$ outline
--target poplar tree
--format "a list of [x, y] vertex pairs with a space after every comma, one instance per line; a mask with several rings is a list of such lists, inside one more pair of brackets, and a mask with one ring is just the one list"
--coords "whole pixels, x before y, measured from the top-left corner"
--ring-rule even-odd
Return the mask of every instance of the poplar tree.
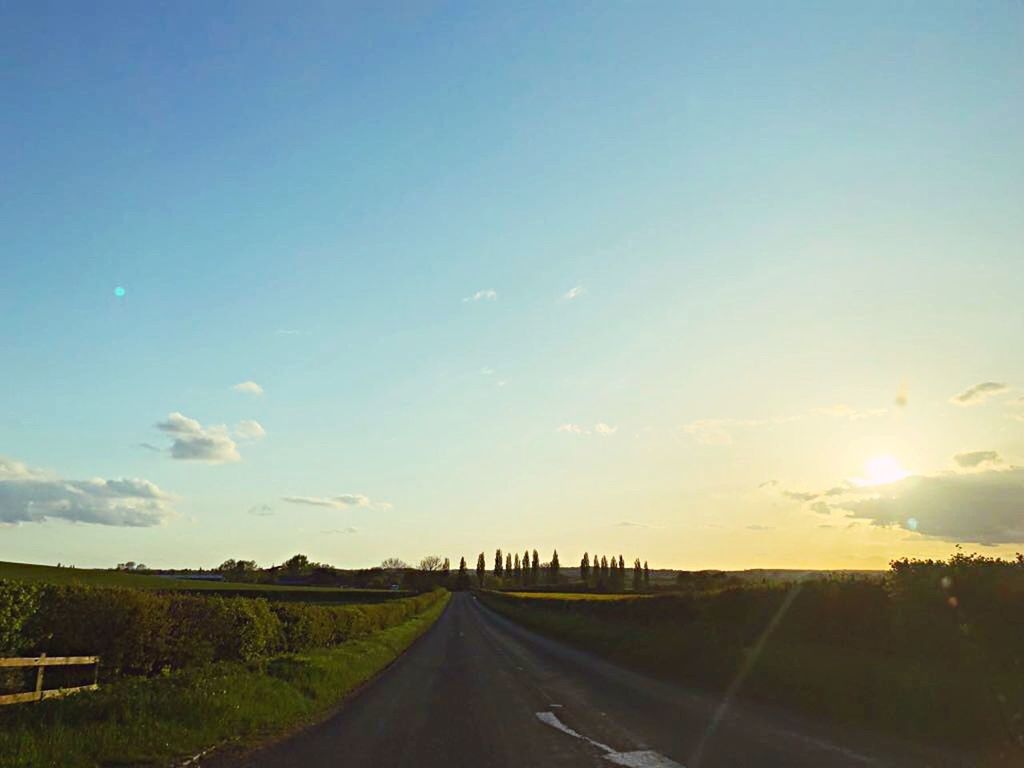
[[600, 579], [605, 582], [608, 580], [609, 572], [609, 568], [607, 558], [602, 555], [600, 565]]
[[460, 564], [456, 582], [456, 589], [466, 589], [470, 586], [466, 562], [464, 556], [460, 558]]
[[649, 590], [650, 586], [650, 573], [646, 559], [643, 564], [643, 574], [644, 588]]
[[634, 592], [640, 592], [642, 587], [642, 567], [639, 558], [634, 560], [633, 575], [633, 588]]
[[484, 585], [484, 580], [486, 569], [486, 562], [484, 553], [482, 551], [478, 556], [476, 569], [479, 585], [482, 589]]
[[515, 553], [513, 568], [513, 577], [515, 582], [517, 583], [521, 581], [521, 564], [520, 557], [518, 552]]
[[529, 584], [530, 578], [530, 561], [529, 550], [524, 551], [521, 563], [522, 567], [521, 581], [523, 585]]
[[503, 572], [503, 558], [501, 549], [500, 548], [495, 551], [495, 556], [493, 572], [496, 579], [500, 579]]
[[540, 567], [539, 554], [535, 548], [532, 553], [531, 574], [531, 583], [535, 584], [539, 582], [540, 578]]
[[557, 550], [554, 549], [550, 565], [550, 580], [552, 584], [557, 584], [559, 580], [560, 570], [560, 565]]
[[580, 563], [580, 576], [583, 583], [586, 584], [589, 582], [590, 569], [589, 554], [585, 551]]
[[505, 575], [507, 578], [511, 578], [513, 573], [512, 556], [509, 552], [508, 554], [507, 552], [505, 562]]

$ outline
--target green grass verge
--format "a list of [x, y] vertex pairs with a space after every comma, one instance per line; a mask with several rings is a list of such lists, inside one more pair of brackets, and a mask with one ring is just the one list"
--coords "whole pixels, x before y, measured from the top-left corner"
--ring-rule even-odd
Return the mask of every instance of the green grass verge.
[[391, 663], [435, 622], [448, 603], [448, 594], [436, 605], [400, 625], [329, 649], [278, 657], [260, 664], [221, 663], [151, 679], [125, 679], [100, 691], [37, 704], [11, 706], [0, 712], [0, 767], [5, 768], [87, 768], [122, 765], [162, 765], [222, 743], [252, 744], [323, 716], [347, 694]]

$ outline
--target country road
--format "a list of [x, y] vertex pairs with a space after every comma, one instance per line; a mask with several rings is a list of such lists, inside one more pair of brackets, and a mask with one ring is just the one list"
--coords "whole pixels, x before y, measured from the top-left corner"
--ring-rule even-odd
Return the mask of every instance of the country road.
[[[438, 768], [542, 768], [621, 765], [648, 768], [800, 767], [855, 766], [934, 766], [964, 764], [890, 743], [845, 734], [844, 740], [793, 718], [731, 706], [711, 729], [720, 700], [638, 675], [519, 627], [480, 604], [472, 594], [457, 592], [439, 622], [406, 654], [326, 721], [272, 746], [230, 761], [229, 765], [262, 768], [352, 766]], [[226, 764], [215, 757], [211, 765]]]

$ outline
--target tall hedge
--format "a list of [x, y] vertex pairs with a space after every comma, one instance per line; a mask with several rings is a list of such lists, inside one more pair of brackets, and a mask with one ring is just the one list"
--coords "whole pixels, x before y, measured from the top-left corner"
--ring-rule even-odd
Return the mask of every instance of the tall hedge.
[[434, 604], [440, 597], [441, 591], [375, 605], [329, 606], [294, 603], [272, 603], [263, 598], [225, 597], [73, 585], [29, 585], [0, 581], [0, 652], [45, 652], [50, 655], [100, 655], [104, 678], [122, 674], [145, 675], [222, 660], [255, 661], [280, 652], [293, 652], [328, 646], [399, 623]]

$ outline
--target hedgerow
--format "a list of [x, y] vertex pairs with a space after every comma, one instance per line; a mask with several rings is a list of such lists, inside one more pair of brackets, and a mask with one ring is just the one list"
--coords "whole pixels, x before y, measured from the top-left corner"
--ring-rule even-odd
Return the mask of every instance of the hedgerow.
[[147, 675], [219, 661], [257, 661], [282, 652], [292, 652], [333, 645], [395, 625], [435, 604], [442, 597], [440, 591], [375, 605], [331, 606], [270, 602], [263, 598], [223, 597], [76, 585], [29, 585], [0, 581], [0, 652], [46, 653], [51, 656], [98, 655], [102, 658], [101, 673], [105, 679], [124, 674]]

